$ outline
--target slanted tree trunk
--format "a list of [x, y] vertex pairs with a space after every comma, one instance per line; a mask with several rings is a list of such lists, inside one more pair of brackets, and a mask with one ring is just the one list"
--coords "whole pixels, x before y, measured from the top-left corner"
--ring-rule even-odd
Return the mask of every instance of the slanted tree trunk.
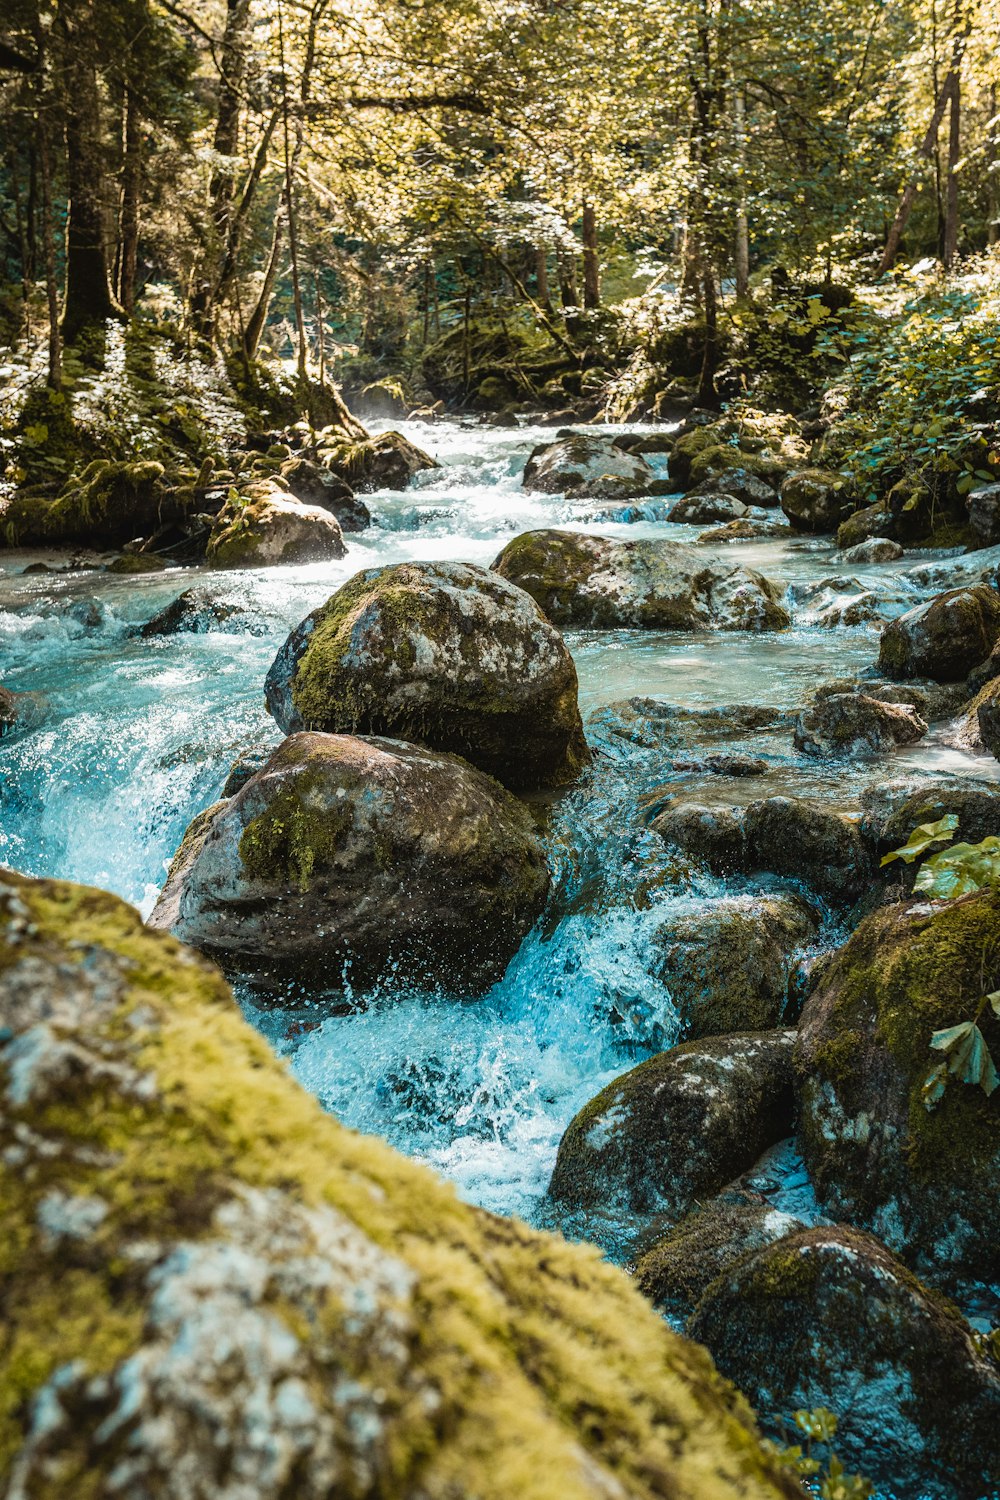
[[271, 244], [262, 284], [255, 307], [247, 323], [244, 335], [244, 351], [246, 359], [251, 363], [256, 359], [269, 310], [280, 262], [285, 221], [284, 194], [276, 211]]
[[583, 304], [585, 309], [592, 310], [599, 308], [601, 299], [600, 284], [600, 271], [596, 214], [593, 204], [588, 202], [583, 205], [582, 219], [584, 290]]

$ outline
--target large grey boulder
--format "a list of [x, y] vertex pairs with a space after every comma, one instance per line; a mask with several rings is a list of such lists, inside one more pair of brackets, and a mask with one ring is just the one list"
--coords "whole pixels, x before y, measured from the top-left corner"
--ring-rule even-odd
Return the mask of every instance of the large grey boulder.
[[268, 709], [288, 734], [304, 728], [392, 736], [455, 752], [513, 788], [565, 785], [574, 779], [589, 758], [579, 714], [575, 665], [561, 636], [527, 593], [490, 571], [462, 563], [407, 563], [366, 571], [355, 576], [290, 634], [268, 673], [264, 690]]
[[640, 453], [627, 452], [606, 436], [586, 434], [574, 434], [535, 448], [530, 456], [524, 472], [523, 483], [526, 489], [547, 494], [564, 494], [568, 499], [583, 498], [610, 499], [645, 497], [658, 476]]
[[254, 568], [266, 566], [301, 564], [342, 558], [346, 552], [339, 523], [326, 509], [301, 504], [273, 480], [259, 478], [229, 499], [217, 515], [207, 545], [206, 560], [210, 566], [218, 568]]
[[541, 530], [522, 534], [507, 545], [492, 565], [496, 572], [530, 593], [554, 625], [602, 628], [640, 628], [689, 631], [708, 628], [763, 631], [784, 629], [791, 623], [778, 586], [750, 568], [702, 556], [682, 544], [659, 540], [619, 541], [595, 535], [555, 530]]
[[334, 990], [394, 975], [401, 988], [418, 984], [460, 991], [483, 991], [498, 979], [544, 905], [549, 883], [545, 856], [527, 808], [499, 784], [453, 755], [383, 739], [304, 733], [289, 737], [234, 795], [201, 813], [187, 831], [149, 925], [169, 930], [232, 969], [249, 971], [280, 986], [292, 978]]
[[1000, 638], [1000, 592], [986, 584], [978, 584], [972, 587], [949, 590], [908, 611], [885, 627], [880, 641], [879, 669], [895, 679], [925, 676], [942, 683], [960, 680], [988, 657]]

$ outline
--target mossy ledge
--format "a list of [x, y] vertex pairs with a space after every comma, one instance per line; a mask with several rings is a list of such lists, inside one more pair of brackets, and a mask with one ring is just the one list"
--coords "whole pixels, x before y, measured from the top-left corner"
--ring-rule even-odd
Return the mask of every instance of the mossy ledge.
[[470, 1208], [432, 1174], [378, 1142], [343, 1129], [293, 1082], [262, 1039], [242, 1019], [220, 974], [172, 939], [147, 931], [132, 908], [100, 891], [0, 872], [0, 966], [4, 1235], [0, 1367], [0, 1464], [9, 1494], [56, 1497], [240, 1495], [313, 1497], [474, 1496], [484, 1500], [606, 1500], [610, 1496], [713, 1500], [799, 1494], [760, 1447], [748, 1408], [701, 1349], [670, 1333], [623, 1277], [591, 1251]]

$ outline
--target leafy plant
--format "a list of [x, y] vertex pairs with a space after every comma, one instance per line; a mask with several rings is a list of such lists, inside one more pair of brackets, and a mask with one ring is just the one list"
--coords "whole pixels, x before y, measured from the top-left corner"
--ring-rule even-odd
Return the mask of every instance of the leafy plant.
[[924, 863], [917, 876], [914, 890], [945, 900], [972, 893], [986, 886], [1000, 884], [1000, 837], [989, 836], [976, 845], [961, 843], [936, 853]]
[[905, 845], [885, 855], [881, 861], [883, 867], [898, 859], [910, 863], [938, 842], [948, 842], [958, 828], [959, 820], [956, 814], [947, 814], [935, 822], [923, 824], [914, 829]]
[[794, 1413], [793, 1421], [806, 1441], [783, 1447], [773, 1444], [767, 1445], [781, 1463], [805, 1481], [809, 1489], [823, 1500], [867, 1500], [874, 1493], [872, 1483], [862, 1476], [848, 1473], [835, 1453], [830, 1450], [825, 1464], [813, 1454], [813, 1444], [821, 1444], [828, 1448], [837, 1431], [838, 1419], [830, 1409], [821, 1407], [811, 1410], [800, 1409]]
[[933, 1110], [942, 1098], [950, 1078], [981, 1088], [987, 1097], [991, 1096], [1000, 1082], [998, 1074], [979, 1022], [988, 1008], [1000, 1018], [1000, 990], [981, 996], [974, 1019], [933, 1032], [930, 1045], [933, 1050], [944, 1054], [944, 1059], [929, 1072], [922, 1086], [922, 1096], [926, 1109]]

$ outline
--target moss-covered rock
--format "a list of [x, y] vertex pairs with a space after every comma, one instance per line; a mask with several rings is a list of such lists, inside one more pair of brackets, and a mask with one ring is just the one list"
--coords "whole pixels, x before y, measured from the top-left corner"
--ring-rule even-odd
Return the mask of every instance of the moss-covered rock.
[[150, 1496], [178, 1500], [238, 1493], [245, 1500], [475, 1496], [482, 1500], [775, 1500], [798, 1492], [761, 1449], [748, 1408], [700, 1349], [670, 1333], [623, 1276], [591, 1251], [474, 1210], [431, 1173], [377, 1141], [345, 1130], [297, 1085], [241, 1016], [219, 974], [171, 939], [146, 931], [132, 908], [101, 892], [4, 873], [0, 880], [0, 1074], [4, 1235], [0, 1364], [0, 1465], [8, 1493], [71, 1500]]
[[126, 576], [152, 573], [164, 571], [168, 566], [167, 560], [154, 553], [136, 552], [127, 552], [112, 560], [107, 566], [106, 571], [113, 574]]
[[882, 500], [868, 506], [858, 509], [841, 522], [837, 530], [836, 542], [838, 547], [846, 550], [873, 539], [894, 539], [896, 530], [895, 519]]
[[764, 1030], [778, 1026], [784, 1018], [795, 952], [817, 936], [817, 913], [802, 899], [791, 895], [747, 896], [716, 898], [705, 910], [679, 913], [658, 927], [654, 937], [656, 972], [667, 986], [681, 1020], [682, 1036], [693, 1039], [748, 1030]]
[[689, 1211], [696, 1201], [717, 1191], [754, 1162], [766, 1148], [792, 1133], [791, 1063], [795, 1032], [767, 1031], [690, 1041], [652, 1058], [612, 1082], [577, 1114], [562, 1137], [550, 1187], [552, 1198], [568, 1207], [635, 1212], [661, 1212], [676, 1218]]
[[727, 493], [715, 492], [701, 495], [692, 494], [681, 499], [672, 506], [669, 517], [671, 522], [701, 525], [739, 520], [747, 515], [749, 509], [743, 501]]
[[721, 473], [704, 479], [692, 490], [691, 494], [703, 496], [714, 494], [723, 494], [735, 497], [748, 506], [775, 507], [780, 503], [777, 490], [765, 480], [741, 466], [727, 468]]
[[777, 796], [751, 802], [745, 806], [703, 806], [680, 796], [658, 810], [650, 825], [664, 840], [719, 874], [766, 872], [798, 878], [829, 899], [852, 902], [862, 894], [874, 874], [871, 853], [855, 820], [800, 798]]
[[[976, 786], [928, 781], [921, 784], [899, 786], [894, 794], [891, 786], [875, 788], [863, 795], [862, 804], [865, 809], [865, 832], [875, 841], [877, 854], [881, 856], [906, 844], [913, 831], [921, 825], [938, 821], [949, 814], [958, 818], [954, 842], [978, 843], [986, 837], [1000, 835], [1000, 787], [986, 785]], [[896, 874], [903, 873], [897, 864]], [[915, 873], [917, 866], [910, 866]]]
[[977, 488], [968, 495], [966, 503], [969, 517], [969, 524], [977, 546], [983, 548], [1000, 544], [1000, 484], [995, 483]]
[[896, 748], [914, 743], [926, 734], [928, 726], [911, 705], [886, 703], [863, 693], [850, 692], [824, 695], [798, 717], [794, 733], [794, 745], [805, 754], [817, 757], [871, 755], [884, 754]]
[[843, 561], [853, 564], [876, 564], [895, 561], [904, 556], [904, 549], [895, 541], [882, 537], [871, 537], [846, 548]]
[[326, 456], [329, 469], [348, 483], [354, 490], [365, 492], [380, 490], [405, 490], [417, 473], [440, 467], [434, 459], [397, 431], [389, 431], [360, 440], [348, 440], [335, 444], [327, 450]]
[[751, 451], [728, 442], [717, 442], [701, 446], [691, 459], [688, 475], [688, 483], [695, 488], [711, 478], [724, 477], [730, 472], [748, 473], [773, 488], [779, 484], [790, 465], [791, 459], [763, 451]]
[[735, 1184], [697, 1208], [649, 1245], [637, 1258], [635, 1273], [637, 1285], [655, 1305], [676, 1317], [688, 1317], [711, 1284], [743, 1258], [806, 1227], [804, 1223], [785, 1212], [777, 1210], [762, 1195]]
[[329, 512], [335, 517], [343, 532], [359, 532], [371, 526], [371, 516], [367, 506], [354, 492], [348, 483], [311, 459], [294, 455], [282, 463], [279, 472], [292, 497], [305, 505], [316, 506]]
[[[802, 1014], [799, 1055], [802, 1149], [822, 1200], [832, 1215], [872, 1230], [932, 1280], [952, 1281], [961, 1274], [995, 1280], [1000, 1272], [1000, 1250], [995, 1227], [1000, 1218], [1000, 1095], [989, 1098], [978, 1088], [953, 1080], [933, 1111], [926, 1106], [922, 1085], [940, 1057], [929, 1048], [933, 1033], [973, 1018], [981, 995], [1000, 987], [1000, 892], [984, 891], [951, 904], [904, 903], [879, 910], [865, 920], [826, 971]], [[1000, 1022], [987, 1007], [979, 1023], [988, 1046], [1000, 1057]]]
[[531, 454], [525, 468], [523, 482], [525, 489], [547, 494], [562, 494], [571, 499], [579, 497], [601, 499], [640, 498], [650, 494], [657, 477], [655, 472], [641, 455], [621, 448], [611, 438], [589, 434], [576, 434], [536, 447]]
[[879, 668], [888, 676], [898, 679], [926, 676], [937, 682], [959, 681], [986, 658], [1000, 639], [1000, 593], [989, 585], [979, 584], [972, 587], [949, 590], [908, 611], [885, 627], [880, 641]]
[[527, 594], [486, 569], [460, 563], [405, 563], [359, 573], [291, 633], [268, 673], [265, 692], [268, 709], [287, 733], [304, 728], [388, 735], [453, 751], [512, 787], [523, 789], [571, 783], [589, 759], [578, 708], [576, 668], [564, 641]]
[[786, 628], [790, 622], [777, 585], [751, 569], [712, 559], [703, 560], [681, 544], [657, 540], [619, 541], [596, 535], [556, 530], [541, 530], [521, 534], [506, 546], [492, 565], [497, 572], [528, 592], [555, 625], [606, 628], [774, 630]]
[[955, 1308], [928, 1291], [876, 1238], [841, 1226], [803, 1230], [749, 1254], [707, 1288], [688, 1327], [692, 1335], [709, 1346], [721, 1367], [759, 1405], [773, 1412], [830, 1408], [839, 1418], [834, 1447], [848, 1469], [859, 1469], [883, 1491], [930, 1500], [980, 1500], [993, 1494], [1000, 1470], [1000, 1366], [977, 1348], [970, 1330]]
[[403, 984], [439, 985], [452, 991], [484, 990], [497, 980], [544, 905], [549, 879], [545, 857], [527, 809], [498, 783], [454, 756], [389, 740], [307, 733], [289, 737], [238, 793], [200, 815], [188, 830], [149, 923], [177, 935], [232, 967], [276, 981], [305, 978], [329, 988], [375, 982], [392, 971]]
[[227, 501], [216, 518], [209, 540], [206, 554], [209, 565], [216, 568], [253, 568], [265, 566], [300, 564], [342, 558], [346, 552], [339, 524], [331, 513], [319, 507], [302, 505], [272, 480], [257, 479]]
[[812, 534], [836, 532], [848, 507], [844, 476], [833, 470], [810, 468], [799, 470], [788, 475], [781, 484], [780, 497], [781, 508], [795, 530]]
[[10, 546], [63, 545], [84, 544], [95, 547], [115, 547], [141, 536], [146, 536], [165, 523], [183, 520], [193, 499], [170, 490], [164, 482], [164, 467], [158, 462], [115, 463], [97, 459], [55, 499], [29, 492], [15, 494], [0, 518], [0, 539]]

